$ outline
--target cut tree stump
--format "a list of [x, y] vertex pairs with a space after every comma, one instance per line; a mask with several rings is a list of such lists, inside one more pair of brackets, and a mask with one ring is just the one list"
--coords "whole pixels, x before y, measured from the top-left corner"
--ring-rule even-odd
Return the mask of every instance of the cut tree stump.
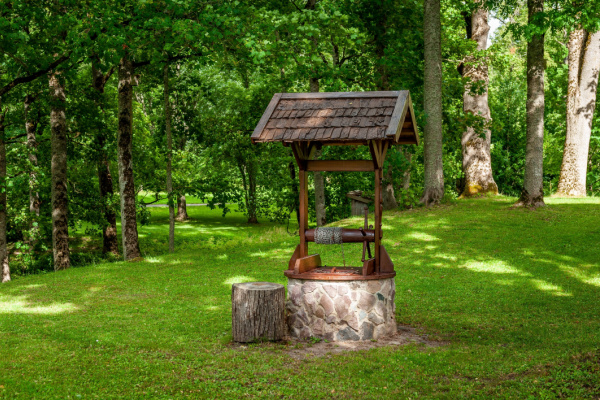
[[232, 288], [232, 324], [233, 340], [237, 342], [250, 342], [264, 340], [281, 340], [285, 334], [285, 289], [283, 285], [267, 282], [235, 283]]

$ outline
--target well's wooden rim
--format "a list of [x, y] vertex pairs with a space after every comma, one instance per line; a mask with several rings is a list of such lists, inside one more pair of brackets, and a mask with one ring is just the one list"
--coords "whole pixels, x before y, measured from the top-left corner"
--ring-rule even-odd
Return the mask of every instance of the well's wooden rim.
[[[305, 280], [339, 281], [353, 281], [376, 280], [386, 279], [395, 277], [396, 273], [395, 271], [383, 273], [377, 273], [366, 275], [351, 273], [335, 272], [333, 273], [325, 271], [331, 270], [331, 267], [322, 267], [311, 270], [311, 271], [295, 275], [294, 270], [288, 270], [284, 271], [284, 275], [289, 278]], [[336, 267], [342, 270], [347, 270], [352, 269], [351, 267]], [[357, 269], [362, 270], [362, 267]]]

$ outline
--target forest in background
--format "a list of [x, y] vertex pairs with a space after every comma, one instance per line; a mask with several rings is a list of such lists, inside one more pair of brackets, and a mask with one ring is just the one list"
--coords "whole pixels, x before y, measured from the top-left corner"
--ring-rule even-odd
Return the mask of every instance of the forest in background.
[[[385, 208], [406, 208], [464, 196], [496, 194], [521, 197], [529, 182], [538, 182], [543, 195], [595, 195], [600, 189], [600, 139], [596, 92], [600, 62], [600, 4], [565, 1], [419, 1], [415, 0], [337, 1], [74, 1], [0, 1], [0, 254], [4, 281], [16, 274], [67, 268], [82, 258], [70, 252], [68, 238], [78, 231], [102, 238], [105, 257], [141, 258], [136, 225], [148, 223], [149, 203], [168, 198], [173, 233], [175, 220], [186, 220], [185, 195], [197, 197], [226, 212], [238, 208], [252, 224], [263, 218], [280, 221], [295, 220], [297, 178], [291, 150], [281, 145], [251, 145], [250, 135], [275, 92], [410, 90], [424, 144], [390, 149], [384, 168]], [[319, 225], [347, 217], [350, 209], [346, 193], [353, 190], [373, 191], [370, 174], [316, 173], [310, 185], [313, 221]], [[537, 142], [531, 139], [532, 120], [528, 120], [528, 61], [541, 71], [541, 107], [537, 102]], [[366, 158], [365, 150], [330, 147], [317, 156], [325, 159]], [[492, 14], [502, 22], [488, 49], [488, 19]], [[536, 196], [528, 205], [540, 205], [544, 199]]]

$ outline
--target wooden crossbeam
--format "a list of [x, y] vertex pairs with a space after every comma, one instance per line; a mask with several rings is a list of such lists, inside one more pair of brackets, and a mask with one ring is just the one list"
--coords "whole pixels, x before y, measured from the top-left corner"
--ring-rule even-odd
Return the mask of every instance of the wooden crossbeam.
[[368, 160], [316, 160], [312, 161], [306, 161], [306, 171], [342, 171], [351, 172], [374, 171], [374, 166], [372, 161]]

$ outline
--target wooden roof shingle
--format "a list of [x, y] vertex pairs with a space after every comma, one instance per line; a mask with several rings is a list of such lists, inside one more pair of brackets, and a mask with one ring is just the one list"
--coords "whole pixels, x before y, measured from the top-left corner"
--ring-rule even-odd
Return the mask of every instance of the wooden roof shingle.
[[419, 144], [418, 131], [409, 91], [352, 92], [286, 93], [276, 93], [251, 136], [253, 142], [280, 142], [317, 141], [326, 144], [330, 142], [363, 142], [371, 140], [385, 140], [401, 144]]

